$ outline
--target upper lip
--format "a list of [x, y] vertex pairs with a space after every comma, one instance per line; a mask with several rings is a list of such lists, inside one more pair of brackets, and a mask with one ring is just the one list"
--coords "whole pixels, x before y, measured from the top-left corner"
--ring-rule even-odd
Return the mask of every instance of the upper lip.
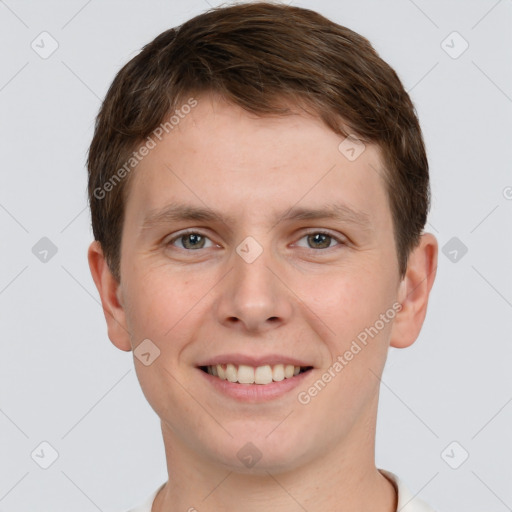
[[298, 366], [303, 367], [312, 366], [311, 364], [289, 356], [278, 354], [273, 354], [254, 356], [237, 353], [231, 354], [222, 354], [208, 359], [199, 364], [198, 366], [214, 366], [220, 364], [226, 364], [230, 363], [236, 365], [245, 365], [255, 367], [267, 365], [275, 365], [280, 364]]

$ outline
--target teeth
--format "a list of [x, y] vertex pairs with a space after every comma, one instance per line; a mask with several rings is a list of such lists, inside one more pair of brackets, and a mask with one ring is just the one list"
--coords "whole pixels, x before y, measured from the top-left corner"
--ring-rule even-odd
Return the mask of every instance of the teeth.
[[300, 374], [300, 366], [278, 364], [273, 366], [269, 365], [265, 365], [257, 367], [253, 367], [246, 365], [237, 366], [233, 364], [229, 363], [224, 365], [207, 366], [207, 372], [211, 375], [216, 376], [223, 380], [227, 380], [233, 383], [237, 382], [243, 384], [268, 384], [274, 381], [278, 382]]
[[280, 381], [284, 380], [285, 376], [284, 371], [284, 367], [282, 364], [278, 364], [273, 367], [272, 372], [272, 379], [275, 381]]
[[238, 373], [236, 367], [232, 364], [227, 364], [226, 369], [226, 379], [231, 382], [237, 382]]
[[255, 382], [255, 372], [253, 368], [249, 366], [243, 365], [239, 365], [238, 372], [237, 382], [242, 383], [250, 384]]
[[254, 383], [259, 384], [267, 384], [271, 382], [272, 382], [272, 370], [271, 366], [267, 365], [263, 366], [257, 367], [254, 373], [255, 377], [254, 378]]

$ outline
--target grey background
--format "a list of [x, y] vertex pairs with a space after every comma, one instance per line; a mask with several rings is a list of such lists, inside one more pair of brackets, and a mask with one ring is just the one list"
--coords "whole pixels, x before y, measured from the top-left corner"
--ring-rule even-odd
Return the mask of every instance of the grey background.
[[[170, 1], [71, 0], [67, 2], [0, 0], [0, 139], [1, 147], [0, 228], [2, 236], [0, 259], [0, 511], [122, 511], [137, 503], [167, 478], [158, 419], [142, 396], [133, 368], [132, 354], [116, 350], [108, 339], [99, 299], [88, 269], [85, 252], [92, 238], [87, 207], [85, 158], [99, 104], [118, 69], [157, 34], [209, 8], [204, 0], [186, 2]], [[377, 437], [377, 465], [400, 475], [413, 491], [440, 511], [512, 511], [511, 465], [512, 383], [510, 364], [512, 357], [512, 227], [511, 117], [512, 109], [512, 0], [451, 1], [401, 0], [385, 1], [292, 1], [295, 5], [312, 8], [368, 37], [379, 52], [397, 71], [415, 102], [425, 135], [431, 167], [433, 202], [428, 229], [436, 235], [442, 248], [457, 236], [440, 254], [438, 272], [425, 325], [418, 341], [408, 350], [391, 349], [382, 384]], [[38, 36], [45, 30], [58, 42], [58, 49], [45, 60], [30, 46], [33, 41], [48, 52], [52, 41]], [[47, 470], [38, 465], [50, 461], [50, 451], [39, 446], [45, 440], [60, 454]], [[45, 253], [46, 236], [58, 250]], [[470, 46], [456, 59], [465, 44], [453, 31], [457, 31]], [[462, 461], [465, 449], [470, 457], [455, 470]], [[462, 256], [461, 242], [468, 248]]]

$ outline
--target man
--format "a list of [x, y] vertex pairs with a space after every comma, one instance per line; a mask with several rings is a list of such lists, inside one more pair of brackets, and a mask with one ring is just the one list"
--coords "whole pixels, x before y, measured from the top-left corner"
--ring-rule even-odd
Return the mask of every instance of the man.
[[415, 342], [424, 320], [437, 265], [437, 240], [424, 231], [430, 200], [428, 166], [420, 128], [412, 104], [395, 72], [379, 57], [366, 39], [308, 9], [258, 2], [213, 9], [159, 35], [119, 71], [101, 108], [89, 154], [89, 192], [95, 240], [89, 248], [89, 265], [102, 301], [111, 342], [121, 350], [133, 350], [135, 367], [144, 395], [161, 420], [169, 477], [136, 511], [333, 511], [418, 512], [433, 510], [412, 495], [397, 476], [374, 465], [375, 430], [379, 385], [389, 346], [404, 348]]

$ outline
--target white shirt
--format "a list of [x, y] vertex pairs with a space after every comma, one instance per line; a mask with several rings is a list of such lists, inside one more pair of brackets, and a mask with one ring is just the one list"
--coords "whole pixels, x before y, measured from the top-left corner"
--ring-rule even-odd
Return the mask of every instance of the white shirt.
[[[385, 475], [394, 484], [398, 494], [398, 499], [397, 512], [436, 512], [431, 507], [418, 498], [414, 497], [412, 493], [400, 479], [395, 474], [385, 470], [379, 469], [379, 471]], [[166, 484], [164, 483], [148, 497], [142, 504], [136, 507], [127, 512], [151, 512], [153, 502], [158, 492]]]

